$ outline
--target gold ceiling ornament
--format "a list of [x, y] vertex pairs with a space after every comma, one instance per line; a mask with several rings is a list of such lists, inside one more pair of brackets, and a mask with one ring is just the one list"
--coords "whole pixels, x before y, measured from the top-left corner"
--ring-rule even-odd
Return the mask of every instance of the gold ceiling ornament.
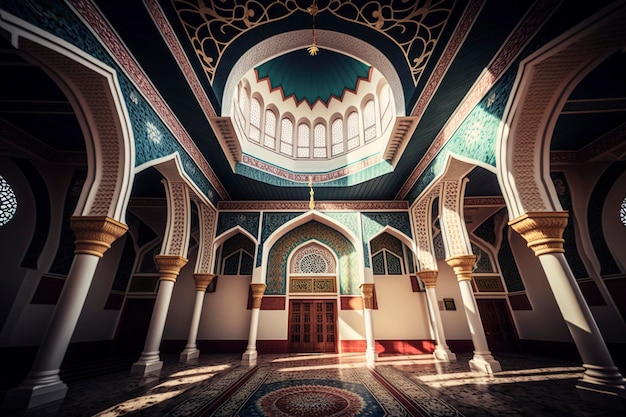
[[310, 189], [309, 193], [310, 195], [309, 205], [309, 209], [312, 210], [315, 208], [314, 194], [313, 185], [313, 177], [311, 176], [309, 176], [309, 181], [308, 185]]
[[316, 56], [319, 51], [319, 49], [316, 44], [315, 27], [315, 18], [319, 10], [317, 6], [317, 0], [314, 0], [312, 4], [307, 8], [307, 12], [312, 16], [313, 25], [312, 23], [312, 42], [311, 46], [307, 48], [308, 53], [312, 56]]

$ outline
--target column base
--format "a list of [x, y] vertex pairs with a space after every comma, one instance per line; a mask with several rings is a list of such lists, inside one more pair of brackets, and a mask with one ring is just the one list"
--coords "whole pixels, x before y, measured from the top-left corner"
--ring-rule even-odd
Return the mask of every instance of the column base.
[[585, 371], [583, 378], [577, 381], [576, 387], [581, 398], [588, 401], [607, 405], [613, 408], [626, 410], [626, 381], [617, 368], [613, 366], [609, 367], [586, 364], [583, 364]]
[[378, 358], [378, 355], [375, 349], [366, 349], [366, 362], [368, 367], [375, 368], [376, 362]]
[[438, 360], [448, 362], [452, 361], [456, 361], [456, 355], [448, 348], [442, 348], [438, 347], [433, 351], [433, 356]]
[[153, 352], [144, 352], [141, 356], [138, 361], [133, 364], [131, 370], [131, 374], [139, 375], [143, 375], [162, 370], [163, 363], [160, 359], [158, 350]]
[[185, 363], [190, 361], [199, 357], [200, 352], [197, 348], [193, 348], [189, 349], [185, 348], [181, 353], [179, 357], [180, 362]]
[[500, 363], [496, 360], [495, 360], [491, 354], [480, 354], [474, 353], [474, 356], [469, 362], [470, 369], [474, 371], [481, 372], [489, 374], [493, 374], [494, 372], [498, 372], [502, 370]]
[[256, 350], [248, 350], [242, 354], [242, 363], [245, 364], [252, 366], [256, 365], [258, 354]]
[[2, 405], [2, 409], [7, 410], [24, 410], [29, 409], [64, 399], [68, 390], [68, 386], [59, 379], [59, 369], [53, 371], [35, 372], [31, 372], [22, 383], [22, 384], [8, 391]]

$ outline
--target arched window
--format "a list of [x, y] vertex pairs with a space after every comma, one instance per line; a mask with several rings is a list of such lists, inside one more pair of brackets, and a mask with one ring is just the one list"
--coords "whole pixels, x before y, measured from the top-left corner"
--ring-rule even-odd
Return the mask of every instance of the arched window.
[[314, 145], [313, 154], [314, 158], [323, 158], [327, 157], [327, 149], [326, 130], [326, 126], [322, 123], [316, 123], [314, 130]]
[[382, 132], [386, 131], [392, 119], [391, 99], [390, 94], [390, 86], [385, 86], [381, 91], [380, 97], [381, 109], [382, 109], [381, 118]]
[[309, 126], [305, 123], [300, 123], [298, 126], [297, 149], [297, 157], [302, 158], [310, 158], [310, 130]]
[[348, 115], [347, 122], [347, 129], [348, 135], [347, 146], [348, 150], [352, 150], [360, 145], [359, 120], [357, 112], [353, 111]]
[[249, 135], [249, 139], [255, 142], [260, 142], [260, 138], [261, 114], [261, 107], [260, 103], [257, 98], [252, 97], [250, 104], [250, 120]]
[[13, 217], [17, 210], [17, 200], [14, 192], [12, 188], [8, 182], [0, 175], [0, 226], [7, 224]]
[[293, 156], [293, 123], [288, 117], [284, 117], [281, 122], [280, 150], [280, 152], [286, 155]]
[[364, 138], [366, 143], [376, 138], [376, 126], [375, 107], [374, 100], [370, 98], [366, 103], [363, 109]]
[[242, 132], [246, 131], [245, 130], [246, 120], [245, 113], [246, 115], [246, 109], [248, 106], [248, 97], [246, 89], [241, 85], [238, 88], [238, 99], [236, 105], [235, 120]]
[[340, 154], [344, 152], [344, 145], [343, 124], [343, 120], [340, 118], [338, 118], [333, 121], [331, 128], [331, 152], [332, 156]]
[[276, 146], [276, 116], [273, 111], [268, 109], [265, 113], [265, 123], [264, 146], [274, 150]]

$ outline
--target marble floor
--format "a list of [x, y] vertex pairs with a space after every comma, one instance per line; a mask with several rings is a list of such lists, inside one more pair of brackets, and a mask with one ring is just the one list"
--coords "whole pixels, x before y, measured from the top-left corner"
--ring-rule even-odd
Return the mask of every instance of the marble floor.
[[159, 373], [145, 376], [131, 376], [128, 369], [114, 371], [101, 375], [76, 376], [68, 381], [69, 392], [63, 401], [26, 412], [0, 411], [0, 415], [9, 417], [104, 416], [266, 416], [488, 416], [601, 416], [606, 417], [625, 416], [626, 412], [587, 402], [579, 398], [575, 385], [583, 370], [578, 364], [549, 358], [515, 354], [494, 354], [504, 370], [491, 376], [469, 371], [470, 354], [459, 354], [456, 362], [444, 363], [434, 360], [431, 355], [401, 356], [397, 355], [381, 356], [373, 370], [365, 366], [364, 354], [261, 355], [255, 367], [242, 365], [239, 355], [205, 355], [185, 365], [178, 362], [176, 356], [163, 355], [164, 367]]

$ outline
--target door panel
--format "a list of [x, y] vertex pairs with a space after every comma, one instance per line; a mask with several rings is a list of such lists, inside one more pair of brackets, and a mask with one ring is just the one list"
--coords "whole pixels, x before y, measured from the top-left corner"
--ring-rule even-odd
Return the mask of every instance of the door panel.
[[289, 329], [289, 346], [290, 352], [308, 352], [312, 353], [331, 352], [336, 352], [336, 322], [337, 318], [336, 311], [336, 300], [290, 300]]
[[506, 300], [500, 299], [476, 299], [485, 332], [487, 342], [491, 351], [519, 351], [519, 341], [511, 318]]

